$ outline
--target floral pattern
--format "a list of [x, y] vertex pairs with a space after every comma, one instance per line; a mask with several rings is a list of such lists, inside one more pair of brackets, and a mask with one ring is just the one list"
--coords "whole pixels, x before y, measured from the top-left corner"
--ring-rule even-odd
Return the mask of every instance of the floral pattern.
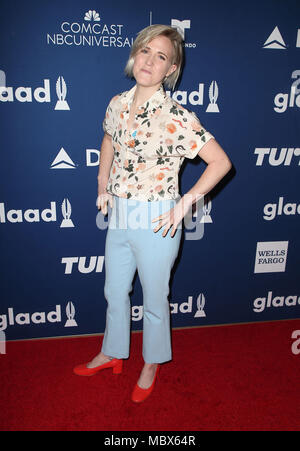
[[167, 199], [175, 199], [179, 196], [178, 187], [178, 174], [184, 158], [192, 159], [196, 156], [209, 139], [214, 138], [200, 123], [196, 115], [178, 104], [166, 94], [162, 86], [145, 104], [140, 107], [130, 130], [128, 128], [129, 111], [136, 87], [112, 98], [107, 108], [103, 124], [104, 131], [111, 136], [114, 150], [114, 157], [107, 186], [107, 192], [120, 197], [131, 198], [143, 201], [157, 201]]

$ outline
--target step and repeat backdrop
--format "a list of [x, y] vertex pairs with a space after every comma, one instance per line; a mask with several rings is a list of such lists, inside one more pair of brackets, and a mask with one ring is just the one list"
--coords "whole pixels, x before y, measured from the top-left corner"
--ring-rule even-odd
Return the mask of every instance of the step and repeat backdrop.
[[[90, 0], [5, 1], [1, 3], [0, 30], [0, 107], [1, 121], [0, 144], [0, 231], [1, 239], [0, 332], [7, 340], [104, 333], [107, 302], [103, 293], [105, 274], [104, 252], [108, 218], [99, 213], [96, 207], [99, 154], [103, 134], [102, 123], [107, 105], [113, 96], [132, 87], [135, 81], [125, 77], [124, 69], [133, 41], [140, 30], [151, 24], [163, 23], [176, 27], [185, 39], [185, 67], [176, 91], [167, 93], [181, 104], [196, 113], [204, 127], [211, 132], [232, 160], [233, 168], [223, 181], [197, 205], [193, 215], [185, 221], [180, 253], [173, 272], [170, 289], [170, 303], [172, 327], [198, 326], [300, 318], [299, 235], [300, 93], [300, 5], [298, 1], [255, 0], [250, 2], [212, 0], [203, 2], [173, 0], [172, 5], [155, 0], [148, 2], [131, 1], [97, 2]], [[184, 162], [181, 176], [181, 193], [188, 191], [205, 169], [205, 164], [198, 158]], [[141, 330], [143, 322], [142, 291], [137, 275], [132, 294], [132, 330]]]

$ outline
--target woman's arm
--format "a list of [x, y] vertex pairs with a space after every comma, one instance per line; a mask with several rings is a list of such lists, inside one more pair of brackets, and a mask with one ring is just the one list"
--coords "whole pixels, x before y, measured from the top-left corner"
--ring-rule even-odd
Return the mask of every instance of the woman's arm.
[[224, 176], [231, 169], [232, 165], [227, 155], [215, 139], [210, 139], [197, 154], [207, 163], [207, 167], [199, 179], [195, 184], [180, 200], [176, 205], [176, 206], [164, 214], [154, 219], [152, 222], [160, 221], [159, 225], [154, 230], [156, 233], [161, 227], [166, 226], [162, 234], [164, 237], [172, 226], [171, 236], [174, 236], [178, 225], [194, 203], [211, 191]]
[[198, 155], [207, 163], [207, 167], [195, 185], [183, 196], [182, 200], [189, 207], [213, 189], [226, 174], [231, 169], [232, 165], [227, 155], [215, 139], [210, 139], [204, 147], [199, 151]]
[[109, 179], [110, 170], [113, 162], [114, 152], [112, 144], [112, 137], [105, 132], [101, 146], [99, 167], [98, 176], [98, 189], [97, 206], [99, 210], [102, 210], [102, 212], [105, 216], [107, 213], [107, 202], [109, 202], [112, 208], [112, 197], [106, 190], [107, 183]]

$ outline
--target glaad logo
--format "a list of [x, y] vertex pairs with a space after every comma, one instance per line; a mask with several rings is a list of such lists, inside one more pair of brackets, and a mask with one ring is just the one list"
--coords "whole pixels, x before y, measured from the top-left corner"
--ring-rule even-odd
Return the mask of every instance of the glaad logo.
[[[189, 94], [185, 91], [174, 91], [171, 95], [171, 91], [165, 91], [169, 96], [178, 103], [182, 105], [187, 105], [187, 103], [194, 105], [203, 105], [204, 101], [204, 83], [199, 83], [198, 91], [193, 91]], [[209, 88], [209, 98], [210, 102], [205, 112], [219, 113], [220, 111], [218, 106], [216, 102], [218, 98], [219, 92], [218, 85], [216, 81], [212, 81]]]
[[48, 45], [61, 45], [81, 47], [89, 46], [106, 47], [129, 47], [133, 44], [133, 39], [123, 35], [123, 24], [114, 24], [108, 25], [104, 23], [101, 24], [101, 18], [98, 12], [94, 10], [90, 10], [84, 14], [83, 22], [73, 22], [65, 21], [60, 24], [60, 33], [51, 34], [47, 34], [46, 39]]
[[66, 98], [67, 90], [66, 84], [63, 77], [61, 76], [57, 79], [56, 86], [56, 91], [58, 99], [57, 104], [56, 102], [55, 110], [70, 110], [69, 106], [65, 99]]
[[66, 265], [65, 268], [65, 274], [72, 274], [73, 270], [73, 264], [75, 268], [77, 265], [77, 270], [81, 273], [86, 274], [90, 273], [94, 271], [98, 273], [98, 272], [102, 272], [103, 268], [104, 260], [104, 256], [91, 256], [87, 265], [87, 257], [64, 257], [61, 259], [61, 263]]
[[[193, 313], [193, 296], [188, 296], [187, 302], [175, 303], [170, 303], [170, 313], [173, 314], [184, 313], [182, 314], [189, 313]], [[205, 299], [204, 294], [200, 293], [197, 298], [196, 303], [196, 311], [193, 318], [203, 318], [207, 316], [204, 310], [205, 304]], [[131, 310], [132, 320], [135, 321], [140, 321], [143, 317], [143, 306], [133, 306]]]
[[[188, 300], [187, 302], [179, 303], [170, 303], [171, 311], [170, 309], [171, 314], [177, 314], [178, 312], [185, 313], [192, 313], [193, 309], [193, 296], [188, 296]], [[205, 303], [205, 298], [203, 294], [201, 294], [203, 293], [199, 294], [196, 301], [196, 305], [197, 309], [195, 314], [194, 315], [195, 318], [203, 317], [207, 317], [206, 316], [204, 309]]]
[[21, 87], [15, 88], [7, 86], [2, 86], [0, 89], [0, 102], [12, 102], [16, 100], [23, 103], [28, 102], [33, 102], [33, 99], [39, 103], [50, 102], [50, 79], [44, 79], [44, 87], [38, 87], [34, 89], [30, 87]]
[[264, 213], [263, 218], [264, 219], [269, 221], [274, 219], [277, 216], [275, 215], [279, 216], [283, 214], [286, 215], [293, 215], [300, 214], [300, 204], [292, 203], [285, 203], [284, 205], [284, 197], [279, 197], [278, 203], [269, 203], [264, 206], [263, 213]]
[[[213, 222], [210, 214], [211, 212], [212, 207], [212, 203], [209, 195], [205, 195], [204, 200], [204, 204], [202, 208], [203, 212], [203, 214], [201, 217], [200, 222], [205, 223], [211, 223]], [[195, 215], [196, 217], [199, 213], [198, 210], [197, 209]]]
[[78, 325], [74, 318], [75, 316], [75, 309], [74, 305], [70, 300], [67, 304], [66, 308], [66, 312], [67, 320], [64, 327], [77, 327]]
[[267, 297], [259, 297], [254, 300], [253, 305], [253, 311], [259, 313], [264, 312], [265, 308], [276, 307], [284, 307], [284, 306], [288, 307], [300, 305], [300, 296], [295, 295], [283, 296], [275, 296], [273, 299], [273, 295], [272, 291], [268, 291]]
[[[116, 209], [108, 207], [108, 217], [104, 216], [101, 211], [98, 212], [96, 218], [96, 225], [101, 230], [105, 230], [109, 227], [111, 229], [125, 229], [130, 228], [134, 230], [143, 229], [147, 229], [149, 225], [148, 219], [159, 216], [159, 212], [155, 203], [149, 203], [149, 211], [148, 209], [148, 205], [146, 210], [135, 199], [129, 199], [128, 202], [122, 211], [121, 215], [118, 214]], [[211, 207], [211, 202], [208, 196], [203, 196], [191, 207], [189, 206], [183, 221], [185, 229], [185, 239], [190, 240], [199, 240], [203, 238], [204, 234], [204, 223], [213, 223], [210, 215]], [[182, 228], [182, 224], [179, 224], [178, 228]], [[188, 201], [187, 195], [185, 196], [187, 203]], [[153, 229], [156, 227], [152, 224]]]
[[68, 199], [64, 199], [62, 203], [62, 208], [61, 206], [62, 212], [63, 218], [64, 218], [60, 226], [62, 228], [74, 227], [73, 221], [70, 219], [72, 211], [71, 205]]
[[[295, 157], [300, 157], [300, 148], [281, 148], [278, 152], [278, 148], [255, 148], [254, 153], [257, 155], [256, 166], [261, 166], [264, 162], [268, 161], [269, 165], [274, 166], [279, 166], [283, 164], [285, 166], [290, 166], [292, 161], [295, 163]], [[299, 166], [300, 164], [300, 159], [297, 159]], [[268, 155], [268, 158], [264, 158]]]
[[277, 242], [258, 242], [257, 244], [255, 264], [254, 273], [286, 272], [285, 271], [288, 249], [288, 241], [279, 241]]
[[[8, 308], [7, 314], [0, 315], [0, 331], [6, 330], [8, 326], [37, 324], [54, 323], [58, 323], [62, 322], [61, 311], [61, 305], [56, 305], [55, 310], [48, 312], [40, 312], [28, 313], [30, 312], [22, 313], [15, 313], [12, 307]], [[72, 302], [68, 301], [66, 308], [66, 314], [67, 320], [64, 327], [74, 327], [78, 325], [74, 319], [75, 313], [75, 308]], [[1, 341], [1, 335], [0, 338]]]
[[24, 221], [32, 223], [33, 222], [40, 222], [41, 220], [45, 222], [53, 222], [57, 220], [56, 213], [56, 202], [50, 202], [50, 208], [47, 208], [41, 211], [38, 209], [28, 209], [24, 211], [20, 209], [13, 209], [6, 211], [4, 203], [0, 203], [0, 223], [6, 223], [6, 221], [13, 223], [21, 223]]
[[[99, 210], [96, 217], [96, 225], [101, 230], [105, 230], [109, 227], [111, 229], [127, 229], [128, 227], [135, 230], [140, 229], [146, 229], [149, 227], [148, 222], [148, 215], [152, 218], [159, 216], [156, 206], [150, 203], [150, 211], [146, 210], [141, 213], [139, 204], [133, 199], [129, 199], [128, 204], [129, 212], [127, 215], [127, 205], [121, 216], [117, 214], [115, 209], [108, 208], [108, 217], [104, 216]], [[213, 222], [210, 214], [212, 205], [210, 197], [207, 195], [200, 198], [193, 206], [188, 208], [188, 212], [184, 215], [185, 240], [199, 240], [203, 238], [204, 234], [204, 224], [212, 223]], [[178, 228], [182, 227], [181, 223]], [[136, 206], [136, 208], [130, 208]]]
[[198, 296], [197, 301], [197, 310], [194, 316], [195, 318], [200, 317], [206, 317], [206, 315], [204, 310], [205, 302], [205, 298], [203, 294], [202, 293]]
[[289, 106], [291, 108], [295, 106], [300, 107], [300, 91], [299, 87], [300, 81], [300, 70], [296, 70], [292, 72], [291, 78], [296, 79], [291, 85], [290, 93], [278, 93], [274, 98], [274, 111], [278, 113], [284, 113]]
[[291, 338], [297, 340], [293, 342], [291, 349], [293, 354], [295, 355], [299, 355], [300, 353], [300, 330], [297, 330], [293, 331]]
[[53, 169], [75, 169], [76, 167], [75, 163], [73, 162], [63, 147], [62, 147], [57, 155], [53, 161], [50, 168]]
[[204, 235], [204, 224], [209, 224], [213, 222], [211, 215], [212, 203], [209, 195], [205, 195], [205, 197], [196, 202], [195, 207], [195, 211], [192, 215], [188, 215], [184, 218], [185, 232], [185, 240], [197, 240], [201, 239]]
[[[21, 87], [15, 88], [6, 86], [5, 81], [6, 79], [4, 71], [0, 71], [2, 74], [0, 81], [0, 102], [12, 102], [16, 100], [23, 103], [28, 102], [33, 102], [33, 99], [40, 103], [51, 103], [50, 83], [50, 79], [43, 79], [44, 86], [35, 88], [29, 87]], [[66, 100], [67, 89], [66, 84], [63, 77], [59, 76], [56, 83], [56, 91], [58, 99], [54, 109], [57, 110], [70, 110], [69, 106]]]
[[40, 312], [28, 313], [30, 312], [14, 314], [14, 308], [8, 308], [7, 314], [0, 315], [0, 330], [6, 330], [8, 326], [21, 325], [21, 326], [25, 325], [34, 324], [44, 324], [48, 322], [52, 323], [61, 322], [61, 305], [56, 305], [54, 310], [47, 313], [45, 312]]
[[216, 81], [213, 81], [210, 86], [209, 91], [209, 95], [210, 103], [207, 108], [206, 111], [207, 112], [212, 112], [216, 113], [220, 112], [217, 104], [216, 103], [218, 96], [218, 86]]
[[[28, 209], [24, 211], [20, 209], [13, 209], [6, 211], [4, 203], [0, 203], [0, 223], [6, 223], [7, 221], [11, 223], [20, 223], [27, 222], [31, 223], [44, 221], [45, 222], [57, 222], [56, 202], [51, 200], [50, 204], [50, 208], [46, 208], [41, 211], [38, 209]], [[75, 227], [71, 219], [70, 220], [71, 212], [71, 205], [68, 199], [64, 199], [62, 203], [62, 210], [63, 220], [60, 227]]]

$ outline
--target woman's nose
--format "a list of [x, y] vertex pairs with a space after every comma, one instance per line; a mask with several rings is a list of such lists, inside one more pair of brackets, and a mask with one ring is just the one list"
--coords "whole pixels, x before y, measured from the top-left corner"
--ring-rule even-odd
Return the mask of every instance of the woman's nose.
[[148, 55], [146, 62], [147, 65], [152, 65], [153, 63], [153, 56], [152, 55]]

